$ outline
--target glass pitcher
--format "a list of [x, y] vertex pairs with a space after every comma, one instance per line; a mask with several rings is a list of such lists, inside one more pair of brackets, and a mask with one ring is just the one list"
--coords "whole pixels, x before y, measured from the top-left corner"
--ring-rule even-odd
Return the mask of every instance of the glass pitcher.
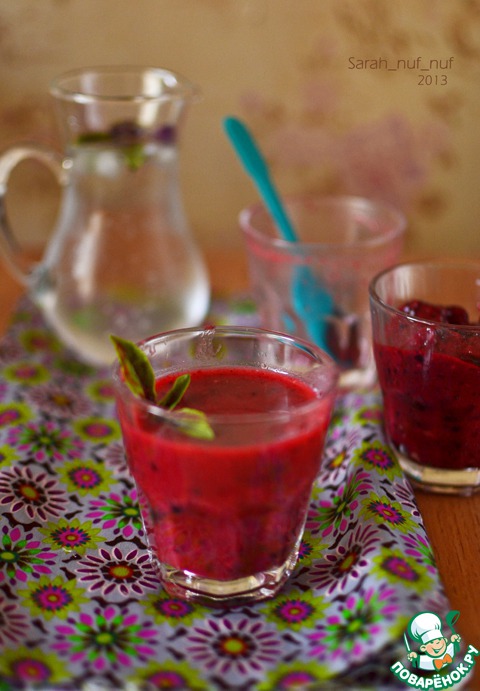
[[[210, 294], [208, 277], [202, 257], [193, 239], [183, 207], [178, 174], [178, 138], [186, 106], [198, 96], [197, 88], [178, 74], [160, 68], [109, 67], [78, 70], [61, 75], [52, 84], [50, 92], [53, 96], [66, 144], [63, 157], [38, 145], [14, 146], [0, 156], [0, 240], [9, 267], [27, 287], [31, 296], [63, 341], [82, 359], [95, 365], [111, 364], [114, 354], [108, 335], [115, 334], [135, 341], [162, 331], [196, 325], [202, 321], [208, 309]], [[5, 207], [5, 196], [10, 173], [17, 164], [29, 157], [44, 163], [53, 171], [62, 187], [62, 196], [56, 230], [40, 263], [23, 271], [14, 235], [9, 228]]]

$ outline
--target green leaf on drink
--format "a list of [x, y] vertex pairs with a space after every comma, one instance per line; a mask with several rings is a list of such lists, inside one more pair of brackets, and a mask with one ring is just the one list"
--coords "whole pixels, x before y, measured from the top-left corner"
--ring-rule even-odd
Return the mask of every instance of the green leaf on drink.
[[201, 411], [189, 408], [182, 408], [177, 411], [171, 416], [173, 424], [181, 431], [185, 434], [194, 438], [207, 440], [211, 440], [214, 438], [214, 434], [213, 430], [208, 422], [206, 415]]
[[177, 378], [170, 389], [157, 403], [157, 405], [173, 410], [180, 401], [188, 387], [191, 379], [190, 374], [184, 374], [177, 377]]
[[126, 385], [134, 394], [147, 400], [162, 409], [168, 410], [168, 415], [161, 416], [164, 423], [172, 425], [184, 434], [199, 439], [210, 440], [214, 438], [214, 433], [205, 414], [201, 411], [189, 408], [174, 410], [182, 398], [190, 384], [191, 378], [190, 374], [183, 374], [178, 376], [169, 390], [161, 399], [157, 400], [155, 385], [155, 375], [148, 357], [134, 342], [111, 334], [111, 338], [120, 362]]
[[137, 345], [130, 341], [117, 336], [111, 335], [111, 339], [113, 343], [123, 371], [125, 382], [133, 393], [144, 398], [153, 403], [156, 403], [155, 380], [153, 369], [146, 355]]

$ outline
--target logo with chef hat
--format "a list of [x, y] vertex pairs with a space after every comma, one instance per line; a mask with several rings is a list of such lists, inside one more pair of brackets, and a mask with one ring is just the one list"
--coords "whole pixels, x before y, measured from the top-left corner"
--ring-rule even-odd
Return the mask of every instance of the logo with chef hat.
[[412, 651], [405, 633], [404, 637], [408, 653], [407, 658], [414, 666], [424, 670], [433, 670], [438, 671], [452, 663], [455, 655], [459, 651], [461, 638], [453, 629], [453, 624], [458, 619], [459, 613], [455, 611], [449, 612], [446, 617], [446, 621], [453, 632], [449, 640], [443, 635], [441, 618], [436, 614], [426, 611], [418, 614], [410, 620], [407, 630], [410, 637], [419, 647], [419, 652]]
[[454, 625], [461, 614], [457, 611], [451, 611], [446, 614], [445, 621], [451, 632], [450, 639], [442, 634], [442, 622], [439, 616], [432, 612], [424, 611], [411, 618], [404, 634], [404, 640], [407, 652], [408, 667], [400, 660], [396, 661], [389, 667], [397, 679], [412, 688], [429, 690], [453, 687], [467, 679], [471, 673], [480, 651], [472, 645], [468, 646], [463, 656], [451, 666], [455, 656], [460, 650], [461, 637], [455, 632]]

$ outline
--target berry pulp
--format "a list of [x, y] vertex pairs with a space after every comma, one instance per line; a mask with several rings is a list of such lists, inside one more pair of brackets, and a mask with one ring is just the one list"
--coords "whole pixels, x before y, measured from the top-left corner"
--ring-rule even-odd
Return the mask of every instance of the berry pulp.
[[[199, 409], [209, 416], [216, 438], [210, 441], [192, 439], [142, 413], [134, 414], [120, 401], [118, 407], [129, 464], [148, 511], [147, 530], [158, 560], [164, 565], [192, 572], [197, 576], [222, 581], [232, 581], [281, 566], [289, 557], [301, 536], [314, 480], [318, 472], [334, 394], [330, 391], [320, 400], [307, 384], [289, 375], [269, 370], [244, 367], [215, 367], [191, 371], [191, 382], [180, 406]], [[179, 371], [156, 382], [159, 393], [168, 390]]]
[[477, 328], [468, 328], [468, 317], [462, 307], [434, 305], [418, 301], [412, 301], [399, 308], [408, 316], [438, 322], [438, 326], [426, 325], [412, 321], [406, 321], [401, 315], [393, 316], [385, 326], [383, 343], [374, 340], [374, 350], [380, 386], [383, 392], [385, 425], [390, 441], [404, 456], [422, 465], [443, 469], [459, 470], [478, 466], [480, 459], [480, 335]]

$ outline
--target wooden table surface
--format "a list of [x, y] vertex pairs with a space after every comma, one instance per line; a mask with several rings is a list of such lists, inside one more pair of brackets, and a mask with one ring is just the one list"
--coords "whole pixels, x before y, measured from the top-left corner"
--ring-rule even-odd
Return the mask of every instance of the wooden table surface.
[[[456, 628], [465, 642], [480, 650], [480, 493], [470, 497], [456, 497], [416, 491], [416, 499], [437, 560], [439, 571], [452, 608], [461, 612]], [[242, 252], [217, 251], [206, 254], [213, 290], [226, 295], [249, 289], [247, 271]], [[17, 300], [23, 291], [0, 262], [0, 334], [4, 333]], [[469, 688], [473, 691], [480, 690], [480, 656]]]

